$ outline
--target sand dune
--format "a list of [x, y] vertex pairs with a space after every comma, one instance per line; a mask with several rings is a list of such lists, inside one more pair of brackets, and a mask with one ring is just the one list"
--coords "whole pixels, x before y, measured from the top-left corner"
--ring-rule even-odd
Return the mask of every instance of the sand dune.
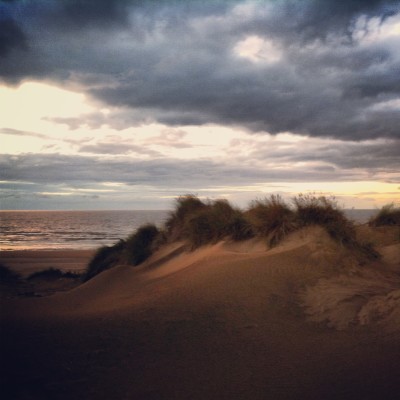
[[[204, 298], [211, 303], [217, 305], [229, 296], [233, 298], [258, 298], [254, 290], [263, 291], [277, 293], [281, 296], [293, 297], [295, 291], [307, 283], [315, 282], [317, 278], [332, 274], [334, 267], [346, 254], [344, 250], [338, 249], [322, 228], [315, 227], [290, 235], [285, 242], [273, 249], [268, 249], [265, 244], [258, 239], [253, 239], [242, 243], [223, 242], [213, 245], [204, 246], [194, 251], [183, 251], [182, 244], [174, 244], [161, 249], [142, 265], [136, 268], [122, 265], [106, 271], [70, 292], [57, 294], [48, 299], [38, 299], [21, 302], [26, 310], [25, 315], [30, 316], [40, 313], [41, 315], [66, 313], [72, 315], [82, 315], [146, 307], [148, 303], [162, 302], [171, 295], [174, 300], [181, 291], [185, 297], [185, 307], [189, 306], [196, 307], [199, 298]], [[292, 288], [291, 292], [282, 292], [285, 284]]]
[[[161, 249], [139, 267], [118, 266], [99, 275], [75, 289], [46, 298], [22, 299], [4, 304], [3, 319], [6, 323], [6, 341], [22, 360], [21, 346], [26, 357], [40, 357], [40, 352], [53, 352], [54, 356], [43, 356], [48, 364], [35, 373], [52, 384], [45, 389], [56, 398], [209, 399], [358, 399], [396, 398], [400, 386], [397, 364], [400, 355], [399, 276], [395, 271], [396, 253], [400, 248], [396, 239], [383, 243], [388, 255], [383, 260], [370, 265], [359, 266], [356, 256], [333, 241], [322, 228], [311, 227], [292, 234], [277, 247], [270, 249], [259, 239], [238, 243], [225, 241], [188, 252], [180, 242]], [[64, 365], [72, 357], [71, 371], [84, 379], [71, 383], [68, 372], [63, 378]], [[23, 367], [18, 377], [26, 382], [33, 367]], [[23, 336], [28, 332], [32, 335], [36, 348], [23, 343]], [[16, 398], [26, 398], [21, 391], [14, 388]]]

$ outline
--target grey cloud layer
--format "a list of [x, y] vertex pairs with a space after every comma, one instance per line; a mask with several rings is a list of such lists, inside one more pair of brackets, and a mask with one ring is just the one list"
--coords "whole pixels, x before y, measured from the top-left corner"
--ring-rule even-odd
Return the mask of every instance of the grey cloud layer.
[[[378, 44], [361, 42], [357, 35], [369, 31], [368, 18], [377, 17], [383, 25], [400, 10], [399, 1], [383, 0], [318, 1], [310, 0], [299, 2], [288, 0], [260, 2], [226, 1], [99, 1], [89, 0], [84, 2], [74, 0], [54, 2], [34, 1], [3, 3], [4, 18], [9, 34], [0, 35], [0, 74], [6, 82], [17, 82], [26, 77], [46, 78], [66, 82], [72, 80], [93, 96], [110, 105], [122, 107], [129, 116], [123, 122], [111, 116], [108, 123], [120, 128], [152, 120], [171, 125], [218, 123], [243, 126], [252, 131], [282, 132], [287, 131], [314, 136], [339, 138], [345, 140], [360, 140], [383, 137], [399, 138], [400, 111], [373, 106], [400, 97], [400, 44], [398, 39], [388, 38]], [[280, 60], [272, 63], [254, 63], [235, 54], [234, 48], [242, 39], [255, 34], [273, 43], [281, 54]], [[360, 16], [366, 17], [364, 26], [357, 25]], [[61, 121], [79, 126], [79, 120]], [[91, 115], [90, 123], [96, 126], [96, 115]], [[103, 122], [105, 117], [99, 114], [97, 118]]]
[[374, 174], [380, 171], [384, 171], [392, 173], [397, 172], [400, 178], [400, 142], [397, 140], [384, 140], [380, 141], [370, 142], [365, 143], [347, 142], [308, 143], [306, 146], [295, 144], [287, 146], [283, 149], [273, 150], [268, 144], [264, 145], [257, 144], [257, 148], [254, 149], [248, 157], [253, 160], [264, 160], [269, 159], [271, 163], [275, 163], [318, 162], [331, 165], [338, 169], [361, 169], [372, 176]]
[[[72, 156], [56, 154], [25, 154], [17, 156], [0, 155], [0, 180], [30, 182], [37, 184], [57, 184], [62, 183], [82, 185], [105, 182], [118, 182], [130, 185], [148, 185], [161, 188], [180, 188], [185, 191], [215, 187], [249, 185], [278, 182], [347, 181], [380, 178], [381, 173], [386, 174], [386, 180], [400, 181], [400, 161], [398, 157], [400, 149], [396, 140], [388, 143], [378, 142], [361, 145], [346, 143], [333, 147], [328, 145], [316, 145], [310, 148], [296, 151], [291, 147], [285, 149], [257, 146], [246, 159], [232, 153], [231, 158], [228, 162], [216, 161], [210, 159], [184, 160], [157, 158], [150, 160], [138, 160], [121, 156], [117, 158], [113, 156], [106, 157]], [[114, 152], [121, 153], [120, 148], [110, 149], [109, 154]], [[293, 168], [292, 164], [302, 162], [302, 167]]]

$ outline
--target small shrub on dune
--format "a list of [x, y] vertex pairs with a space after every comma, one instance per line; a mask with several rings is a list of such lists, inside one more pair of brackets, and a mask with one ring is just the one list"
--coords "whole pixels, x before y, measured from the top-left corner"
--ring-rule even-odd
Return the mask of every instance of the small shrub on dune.
[[294, 213], [279, 195], [271, 195], [270, 197], [263, 200], [257, 200], [252, 203], [246, 215], [252, 226], [255, 232], [258, 236], [267, 237], [270, 246], [276, 245], [281, 240], [290, 232], [295, 229]]
[[313, 195], [306, 195], [300, 194], [293, 199], [293, 202], [296, 208], [296, 218], [303, 226], [315, 224], [325, 224], [333, 220], [341, 219], [346, 219], [343, 211], [339, 208], [334, 198], [330, 199], [324, 196], [317, 197]]
[[99, 248], [94, 256], [88, 265], [87, 269], [83, 277], [83, 281], [85, 282], [102, 272], [111, 268], [116, 265], [120, 262], [123, 251], [125, 247], [125, 242], [121, 240], [113, 246], [106, 246]]
[[159, 234], [159, 230], [155, 225], [151, 224], [147, 224], [139, 228], [134, 234], [129, 237], [126, 241], [124, 252], [124, 259], [130, 264], [134, 265], [134, 266], [138, 265], [147, 259], [152, 253], [154, 249], [153, 245], [155, 241]]
[[194, 195], [189, 194], [187, 195], [181, 196], [176, 199], [175, 209], [170, 215], [165, 224], [168, 236], [171, 241], [183, 239], [184, 237], [184, 228], [188, 221], [192, 218], [201, 210], [207, 207], [198, 197]]
[[166, 244], [170, 242], [168, 235], [168, 233], [165, 228], [160, 228], [157, 235], [154, 239], [152, 243], [152, 250], [153, 252], [157, 249]]
[[249, 221], [242, 212], [238, 210], [232, 217], [230, 224], [230, 238], [236, 241], [240, 241], [249, 239], [255, 237], [254, 229]]
[[354, 244], [356, 239], [354, 225], [345, 215], [344, 211], [339, 207], [334, 199], [329, 199], [324, 196], [316, 197], [312, 195], [301, 195], [301, 194], [293, 199], [296, 209], [296, 219], [300, 226], [304, 226], [316, 224], [325, 227], [325, 228], [332, 238], [344, 244]]
[[215, 225], [210, 213], [205, 212], [203, 211], [190, 219], [185, 226], [186, 239], [188, 240], [192, 248], [193, 249], [214, 241], [215, 237]]
[[227, 237], [237, 240], [242, 240], [251, 237], [253, 234], [251, 226], [248, 221], [244, 218], [243, 213], [238, 209], [233, 207], [227, 200], [221, 199], [217, 199], [209, 204], [209, 207], [204, 211], [210, 215], [210, 219], [212, 220], [213, 240], [218, 240]]
[[192, 217], [187, 220], [184, 226], [184, 233], [193, 248], [209, 243], [214, 243], [228, 237], [234, 240], [241, 240], [246, 239], [252, 236], [251, 226], [244, 217], [240, 210], [233, 208], [227, 200], [216, 200], [205, 205], [202, 209], [197, 211]]
[[379, 253], [376, 251], [371, 243], [361, 243], [357, 241], [354, 223], [347, 218], [343, 210], [339, 207], [334, 199], [329, 199], [323, 196], [317, 197], [310, 195], [299, 195], [293, 199], [296, 209], [296, 216], [299, 226], [304, 226], [316, 224], [324, 227], [332, 238], [341, 244], [354, 251], [362, 259], [376, 259], [380, 257]]
[[381, 208], [376, 215], [369, 220], [369, 225], [377, 227], [380, 226], [400, 226], [400, 207], [396, 207], [393, 202], [390, 204], [386, 205]]

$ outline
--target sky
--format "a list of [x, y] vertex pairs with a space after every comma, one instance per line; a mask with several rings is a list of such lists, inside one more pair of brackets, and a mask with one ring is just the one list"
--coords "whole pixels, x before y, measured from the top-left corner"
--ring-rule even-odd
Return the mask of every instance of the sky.
[[273, 0], [267, 1], [179, 0], [2, 0], [0, 4], [0, 209], [36, 210], [115, 209], [169, 209], [177, 196], [191, 193], [207, 199], [224, 198], [243, 208], [252, 200], [278, 193], [287, 200], [300, 193], [333, 196], [345, 208], [374, 208], [400, 200], [400, 0]]

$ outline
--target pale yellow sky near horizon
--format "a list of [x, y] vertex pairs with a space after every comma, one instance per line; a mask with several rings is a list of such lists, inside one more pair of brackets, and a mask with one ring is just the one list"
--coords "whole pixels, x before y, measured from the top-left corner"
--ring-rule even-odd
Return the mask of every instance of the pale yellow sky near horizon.
[[[27, 81], [16, 87], [0, 86], [0, 101], [2, 112], [0, 131], [2, 153], [16, 156], [29, 153], [95, 157], [132, 158], [136, 160], [151, 160], [155, 158], [171, 159], [174, 163], [183, 160], [210, 160], [232, 165], [236, 168], [244, 167], [267, 168], [283, 171], [293, 168], [303, 168], [312, 167], [313, 161], [288, 161], [275, 157], [268, 161], [268, 151], [289, 153], [331, 144], [333, 148], [338, 141], [326, 139], [312, 138], [285, 133], [274, 136], [266, 134], [251, 134], [243, 129], [215, 125], [170, 127], [156, 123], [131, 127], [127, 129], [119, 130], [105, 124], [97, 127], [91, 127], [82, 120], [82, 125], [74, 129], [54, 119], [71, 118], [81, 119], [83, 114], [100, 113], [106, 118], [112, 110], [93, 101], [81, 93], [57, 87], [49, 83]], [[333, 195], [346, 207], [365, 208], [379, 207], [387, 203], [399, 201], [399, 183], [390, 182], [390, 175], [370, 177], [366, 172], [358, 174], [362, 179], [348, 181], [343, 179], [324, 181], [316, 180], [294, 182], [285, 180], [267, 183], [250, 181], [248, 185], [219, 185], [207, 186], [206, 182], [198, 189], [199, 193], [204, 193], [209, 196], [224, 197], [242, 206], [252, 199], [275, 192], [289, 196], [299, 193], [314, 192], [318, 194]], [[36, 194], [51, 197], [56, 201], [58, 197], [73, 196], [80, 191], [101, 194], [132, 190], [129, 186], [122, 183], [110, 189], [110, 181], [95, 187], [51, 189]], [[96, 149], [99, 144], [105, 147], [119, 145], [136, 148], [130, 152], [106, 154], [89, 151], [85, 153], [84, 148], [85, 143]], [[264, 160], [257, 152], [261, 149], [267, 149]], [[172, 197], [163, 193], [153, 195], [162, 198]], [[177, 192], [175, 196], [183, 193]]]

